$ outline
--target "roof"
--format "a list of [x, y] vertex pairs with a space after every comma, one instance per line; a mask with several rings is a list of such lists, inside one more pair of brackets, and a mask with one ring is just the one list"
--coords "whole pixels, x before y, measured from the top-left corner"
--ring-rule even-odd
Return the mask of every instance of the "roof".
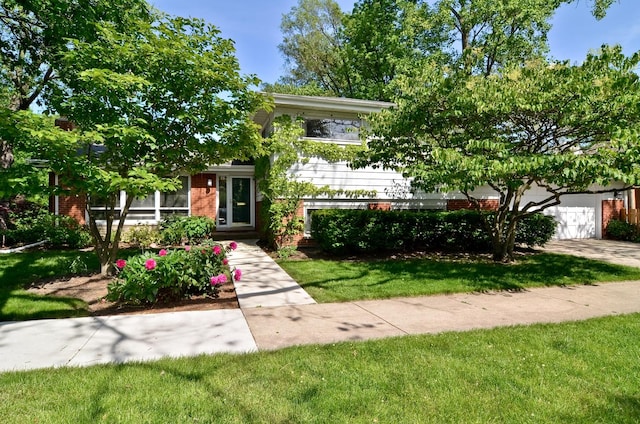
[[[315, 111], [338, 112], [361, 114], [368, 114], [378, 112], [396, 105], [394, 103], [377, 101], [337, 97], [308, 96], [273, 93], [263, 93], [273, 98], [276, 111], [280, 108]], [[272, 114], [264, 110], [259, 110], [254, 117], [254, 121], [264, 126], [269, 120]]]

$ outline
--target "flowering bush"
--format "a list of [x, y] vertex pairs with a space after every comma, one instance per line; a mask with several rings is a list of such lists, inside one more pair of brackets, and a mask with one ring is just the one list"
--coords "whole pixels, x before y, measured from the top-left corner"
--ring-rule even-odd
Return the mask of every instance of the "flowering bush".
[[[137, 304], [146, 304], [187, 298], [193, 295], [206, 295], [212, 297], [217, 297], [220, 286], [230, 281], [239, 280], [242, 274], [239, 269], [230, 270], [226, 254], [232, 249], [231, 244], [227, 247], [216, 244], [212, 246], [203, 246], [197, 247], [187, 246], [183, 249], [167, 250], [163, 249], [157, 253], [146, 253], [131, 258], [127, 261], [120, 259], [115, 262], [118, 272], [117, 279], [109, 285], [107, 299], [113, 301], [120, 301]], [[232, 243], [235, 249], [236, 244]]]

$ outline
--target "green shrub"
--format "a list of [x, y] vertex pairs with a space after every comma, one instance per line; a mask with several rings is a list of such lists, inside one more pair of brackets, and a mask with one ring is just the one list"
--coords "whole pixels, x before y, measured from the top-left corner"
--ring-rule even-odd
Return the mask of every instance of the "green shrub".
[[146, 248], [148, 248], [153, 245], [161, 242], [161, 238], [160, 231], [156, 227], [148, 225], [137, 225], [130, 228], [124, 235], [122, 241], [128, 243]]
[[67, 216], [52, 214], [43, 209], [37, 210], [29, 210], [19, 214], [11, 214], [11, 227], [1, 233], [7, 238], [5, 242], [9, 245], [34, 243], [43, 240], [47, 240], [47, 246], [53, 248], [59, 248], [63, 247], [74, 248], [86, 247], [92, 243], [92, 238], [88, 230], [71, 217]]
[[606, 233], [609, 238], [616, 240], [629, 241], [635, 241], [638, 234], [638, 229], [632, 224], [628, 223], [624, 221], [616, 220], [611, 220], [608, 224], [606, 229]]
[[529, 247], [539, 246], [543, 246], [550, 241], [556, 231], [557, 223], [553, 218], [539, 213], [526, 216], [519, 224], [516, 229], [516, 242]]
[[162, 243], [173, 245], [188, 244], [199, 244], [206, 240], [212, 239], [215, 231], [215, 221], [210, 218], [202, 216], [195, 216], [187, 217], [175, 215], [171, 215], [165, 219], [160, 223], [160, 232]]
[[226, 248], [219, 244], [211, 246], [187, 247], [183, 249], [167, 250], [163, 249], [156, 253], [147, 253], [135, 256], [126, 261], [121, 259], [116, 262], [116, 266], [119, 270], [117, 278], [113, 283], [109, 284], [107, 299], [114, 301], [137, 304], [148, 304], [165, 301], [176, 300], [195, 295], [206, 295], [217, 298], [218, 292], [218, 287], [228, 281], [239, 280], [241, 273], [238, 269], [232, 271], [229, 267], [226, 256], [229, 250], [233, 250], [237, 246], [233, 241]]
[[[425, 249], [430, 250], [489, 251], [491, 246], [491, 239], [483, 224], [481, 213], [473, 210], [447, 211], [389, 211], [367, 210], [344, 210], [332, 209], [313, 212], [311, 231], [312, 236], [323, 250], [334, 253], [368, 252]], [[517, 227], [516, 242], [530, 246], [542, 245], [550, 240], [555, 230], [555, 223], [552, 218], [539, 214], [534, 214], [522, 220]]]

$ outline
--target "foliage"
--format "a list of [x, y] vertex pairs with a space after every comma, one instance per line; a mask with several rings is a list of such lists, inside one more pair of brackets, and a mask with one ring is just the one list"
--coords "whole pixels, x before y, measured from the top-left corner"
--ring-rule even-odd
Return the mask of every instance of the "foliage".
[[344, 80], [347, 75], [340, 72], [343, 67], [341, 58], [339, 54], [340, 46], [339, 32], [343, 14], [338, 4], [333, 0], [299, 0], [297, 6], [292, 7], [289, 13], [283, 16], [280, 27], [283, 35], [283, 42], [278, 46], [285, 59], [285, 63], [289, 70], [290, 76], [282, 78], [282, 83], [303, 86], [315, 83], [325, 90], [335, 93], [339, 92], [344, 85]]
[[[6, 424], [30, 422], [54, 423], [95, 421], [98, 414], [102, 421], [123, 423], [204, 422], [215, 420], [222, 423], [338, 422], [343, 423], [541, 423], [635, 423], [638, 417], [636, 398], [640, 397], [637, 336], [640, 332], [640, 314], [631, 314], [558, 324], [543, 324], [360, 341], [293, 347], [276, 351], [263, 351], [242, 355], [202, 355], [198, 357], [84, 367], [67, 367], [0, 374], [0, 413]], [[217, 399], [202, 402], [204, 396]]]
[[32, 104], [47, 105], [47, 100], [45, 94], [53, 82], [60, 77], [60, 58], [70, 47], [68, 40], [74, 39], [90, 42], [96, 41], [95, 25], [99, 22], [108, 24], [119, 30], [126, 30], [135, 19], [150, 20], [149, 7], [145, 0], [96, 0], [89, 3], [72, 0], [51, 0], [29, 1], [3, 0], [0, 4], [0, 91], [0, 168], [8, 168], [13, 164], [14, 156], [12, 139], [5, 137], [5, 131], [10, 130], [10, 126], [5, 127], [2, 117], [8, 112], [28, 110]]
[[[489, 251], [491, 244], [491, 236], [484, 226], [485, 217], [493, 213], [464, 210], [451, 212], [435, 211], [392, 211], [327, 209], [314, 212], [312, 217], [311, 234], [322, 249], [332, 253], [344, 253], [415, 250]], [[556, 230], [553, 218], [537, 214], [520, 221], [517, 226], [516, 243], [523, 244], [528, 246], [543, 245], [550, 240]]]
[[5, 242], [7, 245], [26, 244], [47, 240], [47, 246], [56, 249], [63, 247], [74, 249], [85, 247], [91, 244], [92, 240], [91, 236], [87, 229], [81, 226], [73, 218], [66, 216], [61, 216], [52, 214], [43, 209], [39, 208], [38, 209], [26, 210], [19, 214], [14, 214], [10, 215], [10, 222], [7, 230], [0, 230], [0, 236], [5, 237]]
[[[396, 93], [392, 83], [397, 77], [422, 66], [422, 61], [435, 62], [444, 68], [462, 70], [468, 73], [490, 75], [514, 60], [520, 63], [538, 57], [543, 57], [548, 53], [547, 35], [551, 27], [550, 20], [561, 5], [573, 3], [578, 0], [504, 0], [498, 3], [490, 0], [457, 1], [451, 0], [426, 1], [422, 0], [358, 0], [351, 13], [342, 14], [333, 0], [299, 0], [298, 5], [283, 17], [281, 26], [283, 38], [280, 48], [290, 72], [280, 80], [296, 87], [314, 83], [336, 96], [391, 101]], [[601, 18], [613, 0], [594, 0], [593, 5], [594, 16]]]
[[[110, 272], [117, 253], [117, 246], [132, 201], [157, 191], [174, 191], [179, 185], [177, 175], [198, 173], [208, 166], [234, 159], [245, 159], [260, 151], [261, 137], [250, 117], [256, 109], [265, 105], [265, 97], [249, 88], [259, 80], [240, 75], [232, 41], [222, 38], [218, 29], [199, 20], [156, 16], [152, 23], [142, 20], [136, 21], [124, 31], [107, 22], [96, 25], [96, 40], [68, 39], [69, 50], [62, 57], [59, 75], [49, 97], [51, 106], [77, 126], [72, 132], [54, 129], [51, 121], [25, 113], [19, 116], [18, 129], [29, 136], [22, 147], [39, 159], [44, 159], [49, 170], [59, 175], [60, 191], [80, 196], [90, 203], [105, 205], [100, 212], [106, 223], [106, 233], [100, 232], [94, 208], [88, 208], [89, 222], [104, 273]], [[122, 190], [127, 194], [124, 204], [116, 206]], [[118, 227], [113, 223], [119, 214]]]
[[400, 255], [377, 260], [368, 258], [346, 260], [281, 260], [277, 262], [318, 302], [325, 303], [460, 293], [528, 290], [535, 287], [560, 286], [634, 280], [640, 276], [640, 268], [628, 267], [573, 256], [547, 253], [519, 255], [512, 264], [495, 263], [485, 256], [456, 254], [451, 256], [436, 254], [421, 257], [404, 258]]
[[607, 237], [615, 240], [630, 241], [635, 241], [638, 237], [638, 229], [636, 226], [625, 221], [618, 220], [614, 220], [610, 220], [606, 228], [606, 233]]
[[298, 181], [290, 175], [289, 170], [293, 165], [299, 162], [305, 163], [312, 157], [318, 157], [331, 162], [346, 161], [354, 158], [357, 151], [361, 150], [362, 146], [350, 146], [342, 147], [334, 144], [318, 142], [302, 139], [303, 131], [302, 127], [289, 116], [285, 115], [276, 119], [273, 125], [273, 131], [269, 138], [265, 140], [264, 148], [268, 154], [256, 160], [256, 176], [258, 180], [258, 186], [263, 196], [263, 204], [261, 212], [268, 224], [267, 233], [270, 242], [279, 248], [290, 243], [296, 235], [300, 234], [304, 228], [304, 221], [297, 216], [297, 212], [304, 197], [316, 197], [321, 195], [332, 196], [342, 194], [353, 197], [371, 195], [371, 192], [359, 191], [348, 192], [330, 189], [327, 185], [320, 187], [308, 181]]
[[187, 217], [175, 215], [170, 215], [160, 223], [160, 234], [162, 242], [170, 245], [191, 244], [199, 244], [207, 240], [212, 240], [216, 225], [213, 219], [203, 216], [193, 216]]
[[[594, 192], [616, 180], [625, 187], [639, 183], [640, 177], [636, 165], [640, 152], [637, 135], [640, 128], [640, 82], [635, 72], [640, 56], [624, 57], [619, 48], [603, 48], [599, 53], [590, 55], [581, 66], [535, 60], [521, 66], [508, 66], [499, 74], [484, 76], [460, 72], [448, 73], [437, 65], [421, 68], [414, 76], [400, 79], [397, 88], [400, 93], [395, 110], [384, 111], [372, 119], [372, 131], [378, 136], [369, 143], [368, 157], [357, 165], [373, 164], [395, 169], [412, 178], [414, 187], [427, 191], [460, 191], [475, 205], [479, 206], [480, 195], [473, 191], [483, 186], [489, 188], [500, 201], [498, 212], [487, 224], [491, 231], [495, 260], [509, 260], [512, 255], [516, 223], [527, 215], [559, 204], [561, 196], [576, 193]], [[544, 191], [544, 197], [525, 203], [523, 198], [528, 190], [537, 186]]]
[[146, 248], [148, 248], [161, 242], [161, 235], [159, 229], [154, 226], [148, 225], [136, 225], [136, 226], [129, 228], [122, 237], [122, 241]]
[[194, 295], [203, 295], [214, 297], [218, 296], [218, 287], [228, 281], [230, 282], [240, 275], [239, 270], [231, 271], [228, 265], [227, 252], [235, 248], [236, 244], [232, 242], [226, 248], [219, 244], [188, 247], [168, 251], [163, 249], [156, 253], [147, 253], [124, 260], [120, 259], [115, 264], [120, 271], [116, 281], [109, 284], [107, 299], [114, 301], [120, 301], [137, 304], [147, 304], [180, 299]]

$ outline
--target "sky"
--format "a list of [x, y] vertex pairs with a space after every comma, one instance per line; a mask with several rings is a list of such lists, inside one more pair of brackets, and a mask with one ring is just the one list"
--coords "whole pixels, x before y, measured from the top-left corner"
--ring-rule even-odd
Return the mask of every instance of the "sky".
[[[220, 28], [222, 37], [234, 40], [236, 52], [243, 74], [255, 74], [264, 82], [272, 83], [285, 73], [284, 60], [277, 47], [282, 41], [280, 26], [282, 15], [288, 13], [299, 1], [293, 0], [148, 0], [158, 9], [172, 15], [200, 18]], [[598, 21], [591, 15], [590, 8], [591, 0], [580, 0], [571, 4], [562, 6], [557, 12], [552, 22], [553, 27], [549, 35], [549, 41], [552, 57], [559, 60], [568, 60], [572, 63], [581, 63], [589, 51], [598, 49], [602, 44], [621, 44], [626, 55], [640, 50], [640, 0], [617, 0], [609, 9], [605, 18]], [[344, 12], [351, 12], [355, 1], [351, 0], [336, 0]]]

